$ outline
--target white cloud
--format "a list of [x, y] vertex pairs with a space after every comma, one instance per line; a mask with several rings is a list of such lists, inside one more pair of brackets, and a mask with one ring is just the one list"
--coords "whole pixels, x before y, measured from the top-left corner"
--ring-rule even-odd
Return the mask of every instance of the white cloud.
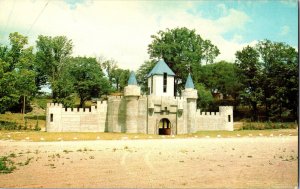
[[[222, 34], [228, 32], [242, 30], [246, 23], [251, 20], [245, 13], [234, 9], [227, 10], [225, 6], [221, 7], [226, 15], [216, 20], [212, 20], [201, 17], [201, 12], [195, 12], [192, 2], [169, 3], [164, 3], [141, 1], [90, 1], [80, 4], [77, 3], [75, 8], [61, 1], [50, 1], [33, 27], [29, 34], [32, 45], [39, 34], [55, 36], [58, 35], [64, 35], [73, 40], [74, 46], [74, 55], [99, 56], [103, 56], [109, 59], [113, 58], [117, 61], [120, 67], [135, 70], [146, 60], [150, 58], [147, 52], [147, 47], [151, 40], [150, 36], [158, 32], [167, 28], [182, 27], [193, 29], [204, 38], [211, 40], [213, 44], [217, 45], [221, 52], [219, 60], [224, 59], [230, 61], [234, 60], [234, 53], [242, 48], [246, 44], [241, 44], [239, 40], [242, 37], [237, 34], [235, 39], [230, 41], [223, 38]], [[0, 1], [0, 28], [4, 27], [15, 2], [13, 11], [6, 28], [6, 34], [11, 32], [18, 31], [25, 35], [34, 21], [42, 10], [47, 1], [6, 1]]]

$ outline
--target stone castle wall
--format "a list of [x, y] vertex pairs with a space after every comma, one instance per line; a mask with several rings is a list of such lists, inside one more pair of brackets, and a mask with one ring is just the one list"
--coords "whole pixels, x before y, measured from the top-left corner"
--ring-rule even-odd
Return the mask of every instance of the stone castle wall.
[[106, 100], [102, 102], [97, 102], [97, 107], [93, 106], [90, 108], [63, 108], [62, 104], [48, 103], [47, 106], [46, 131], [53, 132], [104, 132], [107, 124], [107, 105]]
[[[128, 98], [128, 97], [113, 96], [109, 97], [107, 101], [102, 102], [98, 101], [96, 107], [92, 106], [91, 108], [69, 108], [65, 108], [60, 104], [49, 103], [47, 106], [47, 111], [46, 130], [49, 132], [128, 132], [135, 133], [158, 134], [159, 123], [161, 119], [166, 118], [171, 122], [172, 134], [180, 134], [191, 133], [203, 130], [233, 130], [233, 108], [228, 106], [223, 106], [219, 107], [219, 112], [202, 112], [198, 109], [196, 111], [196, 100], [189, 100], [183, 97], [142, 96]], [[131, 123], [131, 127], [126, 127]]]

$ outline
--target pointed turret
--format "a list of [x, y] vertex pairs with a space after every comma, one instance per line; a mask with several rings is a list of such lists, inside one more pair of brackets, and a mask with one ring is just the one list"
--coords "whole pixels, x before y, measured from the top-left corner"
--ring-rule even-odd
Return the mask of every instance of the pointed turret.
[[128, 85], [137, 85], [137, 82], [135, 74], [133, 71], [131, 71], [130, 76], [128, 80]]
[[194, 89], [194, 86], [191, 75], [189, 74], [186, 81], [185, 88], [182, 92], [183, 97], [186, 99], [187, 107], [187, 131], [188, 133], [192, 133], [196, 131], [195, 122], [196, 124], [196, 115], [195, 117], [196, 111], [196, 101], [198, 97], [197, 92], [198, 91]]
[[198, 98], [197, 94], [197, 90], [195, 90], [195, 88], [191, 75], [189, 74], [186, 81], [185, 88], [182, 92], [183, 97], [191, 99], [196, 99]]
[[185, 88], [186, 89], [190, 89], [188, 88], [194, 89], [194, 86], [193, 81], [191, 77], [190, 72], [186, 81]]

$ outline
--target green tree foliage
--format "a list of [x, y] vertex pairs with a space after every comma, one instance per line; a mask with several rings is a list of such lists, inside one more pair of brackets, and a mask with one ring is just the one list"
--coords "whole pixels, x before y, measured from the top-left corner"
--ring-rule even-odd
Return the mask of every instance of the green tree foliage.
[[148, 94], [148, 76], [147, 78], [148, 73], [152, 70], [156, 63], [156, 61], [152, 60], [148, 60], [150, 61], [145, 61], [139, 68], [137, 71], [136, 76], [138, 83], [141, 88], [141, 90], [144, 94]]
[[120, 68], [116, 68], [111, 70], [110, 76], [112, 79], [112, 83], [116, 90], [119, 92], [123, 91], [125, 86], [127, 86], [127, 83], [130, 75], [130, 71], [127, 69], [125, 70]]
[[112, 71], [118, 68], [117, 63], [115, 60], [111, 59], [112, 60], [107, 60], [103, 57], [99, 57], [101, 58], [98, 58], [98, 61], [101, 66], [101, 67], [106, 73], [108, 77], [109, 82], [112, 84], [113, 84], [112, 82], [113, 78]]
[[208, 90], [207, 89], [203, 84], [196, 83], [195, 86], [195, 88], [198, 92], [197, 106], [203, 110], [207, 110], [209, 109], [209, 105], [211, 105], [213, 101], [213, 97], [211, 92]]
[[288, 110], [296, 117], [297, 115], [297, 110], [298, 102], [297, 104], [298, 94], [298, 52], [292, 47], [284, 43], [277, 42], [273, 42], [269, 40], [265, 40], [259, 42], [256, 47], [257, 51], [259, 52], [262, 66], [262, 73], [263, 98], [262, 100], [265, 106], [266, 117], [277, 118], [281, 118], [283, 111]]
[[28, 43], [28, 38], [16, 32], [9, 35], [10, 42], [10, 46], [0, 46], [0, 112], [5, 112], [3, 111], [9, 110], [13, 107], [20, 107], [17, 109], [25, 112], [25, 99], [34, 96], [36, 91], [35, 82], [35, 78], [34, 63], [35, 57], [33, 53], [33, 48], [31, 47], [25, 48]]
[[237, 72], [241, 81], [243, 85], [243, 91], [241, 95], [241, 97], [244, 103], [250, 105], [252, 109], [252, 116], [255, 121], [257, 119], [258, 107], [257, 107], [261, 100], [262, 96], [262, 90], [261, 81], [262, 75], [261, 64], [259, 61], [259, 54], [256, 50], [255, 48], [248, 46], [241, 51], [236, 52], [236, 63], [238, 68], [238, 72]]
[[198, 72], [201, 64], [212, 63], [215, 58], [220, 54], [219, 50], [216, 46], [212, 44], [210, 40], [205, 40], [201, 38], [201, 36], [195, 33], [195, 30], [190, 30], [184, 27], [182, 28], [168, 29], [165, 31], [159, 31], [156, 35], [152, 35], [151, 38], [153, 39], [152, 43], [148, 47], [148, 53], [150, 54], [150, 58], [153, 59], [163, 58], [168, 65], [174, 72], [176, 74], [175, 81], [175, 91], [179, 92], [183, 89], [185, 81], [189, 72], [191, 72], [195, 81], [198, 81]]
[[[40, 35], [36, 42], [37, 53], [36, 51], [36, 68], [37, 76], [36, 81], [38, 87], [47, 83], [48, 82], [53, 88], [53, 84], [58, 78], [64, 63], [67, 58], [71, 55], [73, 47], [72, 41], [68, 39], [64, 36], [57, 36], [53, 37]], [[56, 98], [56, 94], [54, 92], [52, 97]]]
[[240, 80], [237, 79], [236, 64], [230, 63], [225, 61], [221, 61], [216, 63], [203, 66], [201, 68], [199, 79], [201, 81], [205, 84], [206, 88], [210, 89], [211, 93], [214, 94], [222, 94], [225, 100], [231, 100], [229, 99], [235, 100], [230, 104], [222, 103], [222, 105], [236, 105], [238, 104], [237, 100], [241, 91], [241, 85]]
[[265, 107], [266, 118], [276, 119], [280, 118], [284, 112], [290, 113], [295, 119], [297, 117], [298, 81], [298, 53], [294, 48], [284, 43], [274, 42], [267, 40], [262, 40], [254, 47], [247, 46], [243, 50], [236, 53], [238, 72], [239, 78], [243, 85], [243, 90], [241, 97], [245, 104], [251, 105], [253, 112], [253, 119], [257, 119], [257, 109], [258, 105]]
[[110, 60], [106, 60], [102, 57], [100, 57], [99, 59], [98, 57], [98, 62], [100, 62], [100, 64], [103, 70], [106, 72], [108, 79], [114, 90], [114, 91], [121, 92], [123, 91], [125, 86], [127, 86], [127, 82], [129, 78], [130, 72], [128, 69], [122, 69], [117, 66], [117, 62], [116, 61], [112, 59]]
[[54, 83], [54, 89], [59, 96], [55, 99], [56, 102], [60, 102], [67, 106], [72, 106], [73, 101], [72, 95], [77, 94], [80, 99], [80, 107], [84, 107], [85, 101], [93, 97], [98, 97], [109, 92], [111, 88], [109, 83], [107, 79], [105, 78], [101, 68], [95, 58], [79, 57], [69, 58], [66, 62], [62, 68], [60, 78]]

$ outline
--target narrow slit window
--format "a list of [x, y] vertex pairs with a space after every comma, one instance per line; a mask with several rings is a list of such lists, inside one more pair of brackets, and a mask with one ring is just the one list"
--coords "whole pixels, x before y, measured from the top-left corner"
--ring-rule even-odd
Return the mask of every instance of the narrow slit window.
[[153, 75], [151, 78], [151, 93], [150, 94], [154, 93], [153, 92]]
[[164, 73], [163, 76], [163, 92], [166, 93], [167, 91], [167, 73]]
[[231, 122], [231, 117], [232, 116], [228, 115], [228, 122]]
[[50, 122], [53, 122], [53, 114], [51, 112], [50, 117]]

